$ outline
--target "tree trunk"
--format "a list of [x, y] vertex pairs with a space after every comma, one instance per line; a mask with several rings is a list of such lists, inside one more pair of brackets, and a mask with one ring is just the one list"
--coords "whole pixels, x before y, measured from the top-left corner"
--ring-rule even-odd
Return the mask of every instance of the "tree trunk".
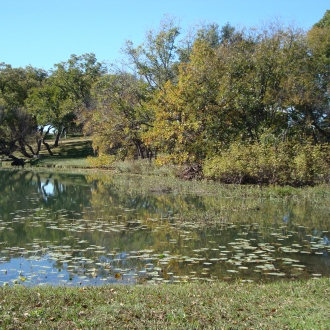
[[37, 153], [35, 153], [32, 147], [33, 146], [30, 146], [27, 142], [26, 144], [27, 146], [30, 151], [31, 151], [32, 155], [34, 155], [38, 154], [39, 150], [37, 148]]
[[55, 141], [53, 146], [56, 147], [58, 147], [59, 143], [59, 141], [61, 133], [60, 131], [57, 131]]
[[50, 155], [52, 156], [54, 155], [50, 148], [49, 144], [45, 141], [46, 137], [49, 132], [51, 128], [50, 126], [44, 135], [42, 139], [42, 142], [45, 146]]
[[32, 157], [26, 150], [25, 146], [24, 141], [20, 140], [18, 141], [19, 145], [19, 149], [20, 151], [23, 155], [24, 156], [28, 158], [32, 158]]
[[[58, 131], [57, 131], [55, 140], [54, 145], [54, 147], [58, 147], [59, 146], [59, 142], [60, 138], [64, 131], [66, 131], [66, 127], [62, 127], [62, 129]], [[66, 139], [66, 134], [65, 137]]]
[[41, 149], [42, 139], [39, 138], [37, 141], [37, 150], [36, 155], [39, 155]]
[[136, 148], [137, 152], [138, 158], [141, 157], [141, 159], [144, 159], [144, 155], [143, 150], [141, 145], [142, 145], [141, 141], [137, 139], [134, 139], [133, 142]]

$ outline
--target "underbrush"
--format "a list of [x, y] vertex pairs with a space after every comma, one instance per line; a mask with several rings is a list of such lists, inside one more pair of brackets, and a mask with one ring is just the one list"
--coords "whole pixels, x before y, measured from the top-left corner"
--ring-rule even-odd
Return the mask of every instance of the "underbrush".
[[262, 142], [253, 144], [234, 143], [224, 152], [205, 161], [203, 171], [205, 177], [214, 179], [223, 183], [233, 183], [244, 184], [249, 183], [272, 184], [296, 186], [311, 185], [322, 183], [328, 183], [330, 178], [330, 149], [328, 145], [315, 145], [308, 143], [303, 145], [284, 142], [271, 144]]

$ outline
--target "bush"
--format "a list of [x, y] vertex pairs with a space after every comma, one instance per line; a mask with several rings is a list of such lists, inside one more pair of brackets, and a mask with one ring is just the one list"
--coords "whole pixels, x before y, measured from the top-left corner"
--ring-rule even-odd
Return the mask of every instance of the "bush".
[[258, 183], [288, 185], [296, 186], [307, 185], [312, 185], [323, 182], [328, 182], [330, 177], [330, 172], [329, 168], [330, 160], [330, 151], [328, 145], [314, 145], [308, 142], [302, 145], [288, 142], [277, 142], [261, 141], [263, 142], [251, 144], [234, 143], [226, 150], [219, 155], [206, 160], [204, 164], [203, 171], [205, 177], [217, 180], [226, 183]]
[[97, 157], [90, 157], [92, 156], [87, 157], [87, 161], [89, 165], [89, 166], [93, 167], [104, 168], [108, 168], [113, 167], [113, 164], [115, 160], [115, 156], [111, 155], [101, 154]]

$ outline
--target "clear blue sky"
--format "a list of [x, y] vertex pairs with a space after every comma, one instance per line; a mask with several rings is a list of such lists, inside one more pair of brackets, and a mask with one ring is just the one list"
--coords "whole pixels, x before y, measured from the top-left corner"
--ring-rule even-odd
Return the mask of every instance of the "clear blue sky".
[[216, 23], [221, 27], [228, 22], [233, 26], [244, 27], [250, 27], [258, 25], [263, 21], [268, 21], [279, 17], [283, 22], [292, 23], [306, 30], [322, 18], [326, 10], [330, 8], [330, 0], [0, 0], [0, 25], [1, 29], [0, 60], [15, 67], [24, 67], [28, 65], [49, 70], [56, 63], [68, 60], [71, 54], [95, 53], [98, 60], [103, 61], [114, 62], [122, 57], [120, 50], [126, 40], [131, 39], [136, 46], [142, 42], [147, 29], [158, 28], [160, 22], [166, 13], [181, 20], [180, 26], [185, 29], [199, 22]]

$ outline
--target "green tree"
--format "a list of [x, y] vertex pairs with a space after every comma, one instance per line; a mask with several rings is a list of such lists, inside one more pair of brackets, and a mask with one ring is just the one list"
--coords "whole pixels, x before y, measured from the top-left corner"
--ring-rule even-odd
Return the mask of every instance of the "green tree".
[[[238, 37], [234, 41], [221, 43], [215, 48], [206, 40], [196, 39], [189, 61], [180, 65], [178, 83], [167, 82], [161, 90], [157, 92], [152, 104], [155, 114], [153, 128], [146, 134], [148, 139], [165, 152], [167, 160], [179, 163], [196, 161], [201, 162], [206, 158], [225, 150], [233, 142], [240, 140], [252, 143], [260, 141], [262, 136], [270, 134], [284, 139], [301, 133], [303, 127], [309, 126], [305, 107], [309, 99], [306, 93], [299, 95], [301, 89], [298, 83], [303, 83], [305, 88], [309, 88], [309, 96], [316, 93], [320, 96], [322, 92], [313, 77], [321, 73], [310, 54], [304, 32], [290, 28], [283, 28], [277, 24], [271, 24], [264, 29], [236, 32]], [[307, 85], [308, 78], [313, 78], [311, 87]], [[306, 139], [313, 133], [306, 130]]]
[[29, 66], [25, 68], [12, 68], [9, 64], [1, 63], [0, 68], [0, 152], [8, 155], [15, 151], [19, 151], [26, 157], [30, 157], [35, 153], [31, 144], [34, 140], [37, 130], [37, 123], [35, 119], [29, 115], [26, 109], [25, 102], [31, 90], [40, 85], [47, 75], [44, 71]]
[[59, 139], [63, 132], [69, 128], [75, 126], [76, 122], [83, 123], [86, 111], [90, 111], [93, 106], [92, 103], [91, 90], [93, 83], [106, 71], [102, 64], [98, 62], [94, 54], [85, 54], [80, 56], [72, 55], [68, 61], [55, 64], [48, 77], [41, 86], [39, 86], [31, 92], [26, 103], [30, 112], [36, 119], [39, 125], [38, 140], [38, 151], [42, 142], [45, 146], [51, 155], [52, 153], [50, 146], [46, 143], [45, 138], [52, 127], [57, 131], [54, 147], [58, 147]]
[[326, 10], [326, 11], [322, 19], [316, 23], [315, 23], [313, 27], [324, 28], [330, 28], [330, 10]]
[[44, 144], [51, 155], [53, 154], [49, 145], [45, 140], [50, 130], [54, 128], [57, 132], [54, 147], [57, 147], [61, 133], [73, 122], [74, 118], [73, 112], [64, 106], [67, 96], [62, 90], [48, 80], [46, 80], [43, 85], [33, 89], [30, 94], [26, 102], [29, 113], [35, 118], [38, 124], [38, 129], [37, 143], [38, 147], [37, 152], [38, 155], [42, 143]]
[[79, 123], [84, 123], [84, 113], [93, 108], [91, 93], [92, 86], [96, 80], [106, 72], [106, 69], [103, 64], [97, 61], [95, 54], [91, 53], [88, 54], [84, 54], [80, 56], [75, 55], [71, 55], [70, 59], [66, 62], [62, 62], [54, 65], [55, 69], [51, 71], [50, 84], [62, 92], [57, 95], [61, 95], [61, 107], [62, 113], [65, 113], [69, 117], [76, 118]]
[[301, 135], [302, 133], [308, 136], [312, 136], [315, 143], [330, 142], [330, 96], [329, 92], [330, 88], [330, 31], [329, 18], [330, 11], [327, 11], [323, 18], [310, 29], [305, 37], [304, 44], [303, 55], [297, 65], [291, 67], [291, 75], [287, 81], [288, 85], [288, 89], [291, 100], [289, 105], [292, 110], [292, 122], [295, 123]]
[[162, 22], [159, 31], [152, 30], [148, 31], [144, 43], [135, 48], [131, 40], [127, 40], [123, 50], [124, 53], [128, 59], [127, 66], [137, 74], [145, 79], [152, 88], [157, 89], [161, 89], [164, 84], [168, 81], [175, 81], [176, 77], [177, 51], [177, 38], [180, 33], [180, 28], [175, 23], [175, 19], [168, 18]]
[[215, 49], [219, 46], [221, 39], [221, 32], [219, 31], [219, 27], [216, 23], [206, 25], [206, 26], [199, 29], [198, 28], [196, 40], [202, 40], [206, 42], [210, 47]]
[[149, 127], [152, 117], [152, 113], [145, 108], [145, 103], [148, 97], [148, 87], [147, 83], [128, 73], [122, 72], [118, 72], [115, 74], [103, 75], [94, 85], [92, 91], [93, 98], [95, 105], [95, 110], [91, 112], [88, 122], [85, 126], [85, 130], [88, 130], [92, 134], [94, 150], [99, 154], [115, 153], [119, 158], [124, 158], [128, 156], [133, 156], [143, 158], [152, 158], [152, 150], [142, 141], [141, 134]]

